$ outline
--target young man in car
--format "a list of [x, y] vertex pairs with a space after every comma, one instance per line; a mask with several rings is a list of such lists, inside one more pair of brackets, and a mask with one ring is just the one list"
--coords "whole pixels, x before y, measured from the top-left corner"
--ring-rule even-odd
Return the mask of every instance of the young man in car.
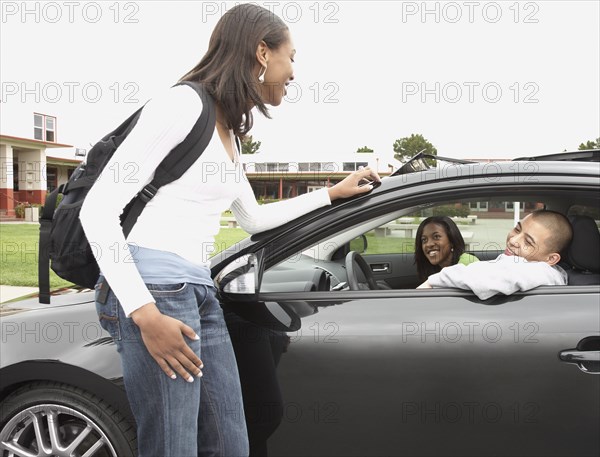
[[567, 218], [558, 212], [546, 210], [538, 210], [525, 217], [508, 233], [505, 252], [492, 261], [477, 262], [466, 266], [461, 264], [444, 268], [438, 273], [431, 275], [425, 283], [421, 284], [418, 288], [454, 287], [471, 290], [481, 299], [487, 299], [499, 293], [508, 295], [518, 291], [525, 291], [543, 285], [567, 285], [567, 273], [557, 265], [561, 258], [560, 254], [569, 244], [573, 235], [573, 230]]

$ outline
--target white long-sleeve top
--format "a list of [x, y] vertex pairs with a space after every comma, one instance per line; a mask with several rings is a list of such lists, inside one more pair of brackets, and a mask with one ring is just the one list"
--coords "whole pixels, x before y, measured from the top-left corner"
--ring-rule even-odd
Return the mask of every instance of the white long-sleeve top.
[[[173, 148], [183, 141], [198, 119], [202, 110], [202, 101], [194, 89], [184, 84], [171, 88], [146, 104], [135, 127], [119, 147], [86, 197], [80, 213], [80, 220], [94, 252], [100, 269], [122, 306], [127, 316], [143, 305], [154, 301], [131, 258], [128, 244], [174, 253], [197, 265], [208, 265], [210, 255], [214, 249], [214, 237], [219, 231], [221, 213], [230, 208], [243, 229], [252, 234], [271, 229], [313, 210], [331, 203], [326, 188], [291, 199], [259, 206], [237, 155], [233, 162], [224, 147], [216, 130], [208, 146], [200, 157], [180, 179], [162, 187], [144, 209], [126, 240], [122, 232], [119, 217], [127, 203], [151, 180], [158, 165]], [[230, 131], [232, 143], [234, 138]]]
[[500, 254], [495, 260], [475, 262], [468, 265], [457, 264], [443, 269], [438, 273], [429, 276], [428, 283], [433, 287], [453, 287], [471, 290], [483, 301], [499, 293], [509, 295], [517, 291], [526, 291], [542, 285], [567, 285], [567, 274], [560, 266], [551, 266], [544, 262], [529, 262], [522, 257]]

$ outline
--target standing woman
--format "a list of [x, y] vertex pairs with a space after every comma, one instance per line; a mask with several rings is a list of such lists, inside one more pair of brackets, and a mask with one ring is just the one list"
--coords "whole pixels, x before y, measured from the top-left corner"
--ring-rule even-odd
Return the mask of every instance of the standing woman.
[[445, 267], [461, 263], [466, 265], [479, 260], [477, 257], [465, 252], [465, 243], [460, 231], [454, 221], [446, 216], [433, 216], [427, 218], [422, 221], [417, 230], [415, 241], [414, 257], [420, 283], [426, 281], [429, 276], [438, 272]]
[[202, 82], [216, 103], [216, 133], [202, 155], [180, 179], [162, 187], [142, 212], [127, 239], [123, 235], [118, 218], [126, 205], [149, 181], [161, 160], [188, 135], [202, 111], [202, 102], [195, 90], [187, 85], [174, 86], [147, 103], [135, 127], [117, 150], [106, 167], [114, 173], [102, 175], [87, 195], [80, 216], [88, 241], [95, 246], [101, 273], [97, 288], [106, 280], [110, 286], [108, 299], [95, 302], [101, 324], [112, 335], [121, 357], [126, 392], [136, 420], [140, 456], [176, 457], [202, 455], [241, 456], [248, 454], [248, 442], [236, 361], [210, 273], [209, 260], [222, 211], [231, 208], [243, 229], [250, 233], [268, 230], [331, 202], [370, 190], [370, 186], [358, 187], [363, 178], [379, 180], [377, 173], [368, 169], [357, 171], [336, 185], [289, 200], [260, 206], [244, 173], [234, 141], [249, 132], [252, 126], [252, 107], [269, 118], [267, 105], [279, 106], [293, 77], [294, 46], [286, 24], [268, 10], [253, 4], [242, 4], [231, 9], [220, 19], [211, 36], [208, 51], [197, 66], [184, 76], [182, 80]]

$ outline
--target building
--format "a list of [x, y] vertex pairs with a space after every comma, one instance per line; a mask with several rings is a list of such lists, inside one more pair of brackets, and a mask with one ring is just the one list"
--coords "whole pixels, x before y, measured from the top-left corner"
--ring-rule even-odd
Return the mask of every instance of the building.
[[62, 148], [72, 148], [73, 146], [57, 142], [56, 117], [34, 113], [33, 138], [20, 137], [0, 134], [0, 216], [9, 218], [15, 216], [15, 208], [19, 203], [34, 204], [43, 204], [47, 193], [68, 180], [70, 175], [80, 161], [47, 156], [47, 149]]
[[393, 157], [393, 153], [386, 155], [375, 153], [358, 153], [338, 154], [324, 161], [326, 154], [321, 151], [304, 153], [297, 161], [282, 160], [280, 154], [272, 154], [260, 152], [255, 154], [242, 155], [241, 159], [248, 178], [258, 201], [269, 201], [290, 198], [322, 187], [334, 185], [359, 168], [368, 166], [377, 171], [381, 177], [389, 175], [402, 164]]

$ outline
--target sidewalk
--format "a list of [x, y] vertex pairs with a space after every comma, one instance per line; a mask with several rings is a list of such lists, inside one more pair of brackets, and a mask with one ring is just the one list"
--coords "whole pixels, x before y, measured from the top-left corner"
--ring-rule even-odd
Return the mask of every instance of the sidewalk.
[[40, 290], [36, 287], [20, 287], [14, 286], [0, 285], [0, 303], [2, 303], [24, 296], [37, 292]]

